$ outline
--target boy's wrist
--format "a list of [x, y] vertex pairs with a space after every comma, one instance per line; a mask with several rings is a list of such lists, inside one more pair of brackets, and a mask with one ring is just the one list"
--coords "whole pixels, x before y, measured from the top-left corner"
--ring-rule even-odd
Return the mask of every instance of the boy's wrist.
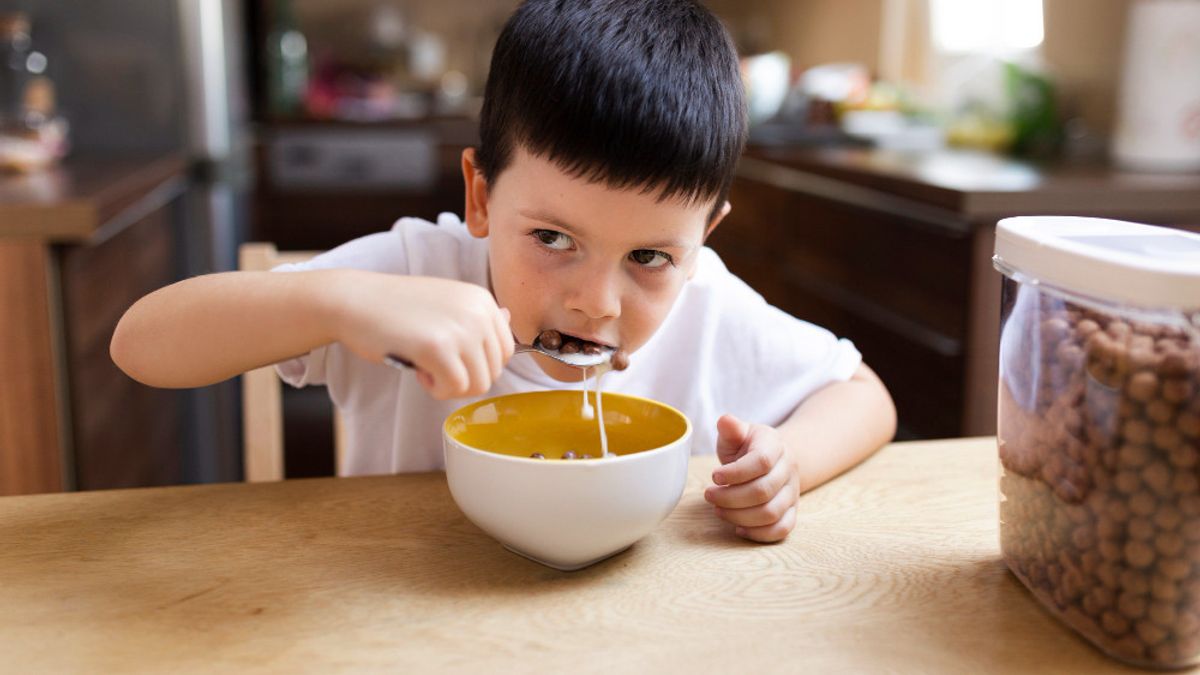
[[321, 341], [325, 344], [340, 341], [347, 318], [348, 299], [352, 297], [355, 277], [362, 273], [358, 270], [342, 269], [320, 270], [304, 273], [306, 286], [304, 296], [309, 304], [309, 315], [315, 317]]
[[784, 447], [783, 457], [790, 465], [790, 469], [792, 474], [795, 478], [796, 489], [798, 494], [803, 494], [806, 490], [806, 481], [803, 472], [803, 463], [801, 453], [797, 450], [795, 446], [784, 434], [780, 434]]

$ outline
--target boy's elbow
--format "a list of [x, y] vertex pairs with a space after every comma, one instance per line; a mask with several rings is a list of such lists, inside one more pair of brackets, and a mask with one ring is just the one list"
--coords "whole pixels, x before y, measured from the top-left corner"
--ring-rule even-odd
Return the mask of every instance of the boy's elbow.
[[883, 382], [879, 381], [879, 388], [882, 401], [882, 405], [884, 420], [884, 442], [885, 444], [895, 439], [898, 428], [898, 415], [894, 401]]
[[854, 378], [870, 385], [874, 390], [875, 402], [873, 406], [876, 417], [879, 421], [878, 432], [881, 437], [880, 446], [894, 440], [898, 426], [898, 416], [894, 401], [885, 384], [871, 368], [864, 363], [855, 374]]
[[135, 332], [130, 325], [131, 321], [127, 312], [118, 323], [110, 341], [109, 355], [114, 364], [129, 377], [143, 384], [154, 385], [146, 377], [141, 364], [137, 361], [139, 353]]
[[128, 332], [125, 326], [125, 319], [124, 315], [117, 325], [110, 341], [109, 350], [110, 357], [115, 365], [123, 372], [131, 377], [135, 377], [131, 371], [130, 350]]

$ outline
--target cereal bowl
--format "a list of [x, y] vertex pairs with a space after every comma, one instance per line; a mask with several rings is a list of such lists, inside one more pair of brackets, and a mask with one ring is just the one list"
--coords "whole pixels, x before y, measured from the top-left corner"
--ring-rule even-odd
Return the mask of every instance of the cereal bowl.
[[[598, 422], [582, 415], [582, 394], [577, 391], [546, 391], [508, 395], [487, 399], [460, 408], [448, 417], [443, 428], [447, 480], [454, 500], [470, 520], [515, 553], [560, 570], [577, 570], [623, 551], [658, 525], [675, 507], [685, 485], [692, 429], [688, 418], [670, 406], [652, 400], [619, 394], [602, 394], [602, 404], [609, 449], [615, 456], [601, 457]], [[595, 459], [561, 459], [568, 451]], [[545, 459], [532, 458], [533, 453], [543, 454]]]

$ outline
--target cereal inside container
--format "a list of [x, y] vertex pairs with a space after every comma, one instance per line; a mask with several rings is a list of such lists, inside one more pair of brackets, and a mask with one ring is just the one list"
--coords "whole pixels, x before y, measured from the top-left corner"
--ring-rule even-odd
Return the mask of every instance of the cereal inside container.
[[1003, 219], [997, 227], [995, 266], [1003, 275], [998, 424], [1001, 548], [1008, 567], [1049, 611], [1109, 655], [1135, 665], [1168, 668], [1200, 664], [1200, 235], [1164, 228], [1100, 219], [1053, 217]]

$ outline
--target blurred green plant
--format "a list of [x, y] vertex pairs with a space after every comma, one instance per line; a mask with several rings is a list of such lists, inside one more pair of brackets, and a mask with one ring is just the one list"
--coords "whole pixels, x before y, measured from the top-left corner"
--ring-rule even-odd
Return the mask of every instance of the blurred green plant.
[[1035, 158], [1052, 156], [1061, 149], [1064, 133], [1058, 110], [1055, 86], [1049, 78], [1012, 62], [1006, 62], [1004, 66], [1004, 77], [1006, 93], [1011, 106], [1010, 118], [1013, 128], [1013, 137], [1010, 151], [1016, 155]]

